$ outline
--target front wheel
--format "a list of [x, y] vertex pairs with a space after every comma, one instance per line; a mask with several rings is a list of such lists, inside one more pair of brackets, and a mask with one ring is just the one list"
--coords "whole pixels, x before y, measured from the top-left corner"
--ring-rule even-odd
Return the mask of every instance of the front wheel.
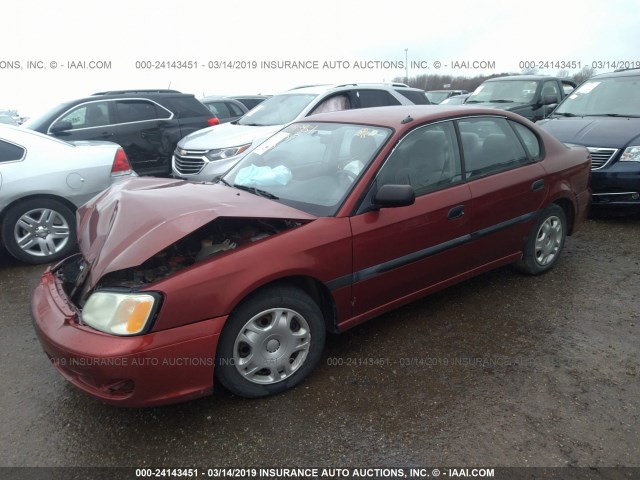
[[523, 257], [516, 265], [519, 270], [525, 273], [533, 275], [541, 274], [551, 269], [558, 259], [562, 250], [566, 236], [567, 226], [566, 216], [563, 209], [556, 204], [552, 204], [543, 211], [538, 220], [534, 225], [524, 248]]
[[326, 334], [322, 313], [312, 298], [301, 290], [286, 286], [266, 288], [249, 297], [232, 312], [221, 334], [217, 350], [215, 374], [219, 382], [234, 394], [252, 399], [280, 393], [300, 383], [312, 370], [319, 361], [324, 345]]
[[58, 200], [46, 198], [33, 198], [17, 203], [7, 211], [2, 226], [2, 238], [8, 252], [17, 259], [32, 264], [38, 264], [52, 262], [68, 256], [74, 249], [76, 245], [76, 225], [74, 212]]

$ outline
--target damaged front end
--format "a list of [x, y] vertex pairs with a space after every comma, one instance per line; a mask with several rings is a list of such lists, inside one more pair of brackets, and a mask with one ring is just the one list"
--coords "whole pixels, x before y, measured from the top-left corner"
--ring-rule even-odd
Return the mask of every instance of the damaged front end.
[[90, 265], [86, 262], [81, 254], [71, 257], [54, 268], [53, 272], [58, 278], [67, 296], [80, 310], [91, 293], [99, 290], [116, 288], [131, 291], [137, 291], [155, 282], [201, 262], [206, 261], [225, 253], [239, 249], [272, 236], [300, 226], [306, 222], [298, 220], [263, 218], [246, 218], [220, 217], [173, 243], [150, 257], [139, 265], [107, 273], [93, 286], [89, 280]]

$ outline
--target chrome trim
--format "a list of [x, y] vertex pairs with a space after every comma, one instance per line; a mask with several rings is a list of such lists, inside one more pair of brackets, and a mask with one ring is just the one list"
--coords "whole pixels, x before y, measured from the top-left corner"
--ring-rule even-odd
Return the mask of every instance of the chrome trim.
[[[600, 147], [587, 147], [587, 148], [591, 155], [592, 159], [592, 166], [591, 170], [598, 170], [608, 165], [614, 157], [616, 157], [620, 149]], [[594, 154], [599, 156], [594, 163]], [[609, 156], [603, 162], [603, 157], [608, 154]]]
[[171, 115], [167, 118], [161, 118], [128, 122], [117, 123], [91, 127], [85, 127], [69, 130], [65, 130], [65, 132], [72, 131], [74, 132], [98, 128], [102, 128], [120, 125], [125, 125], [162, 120], [171, 120], [175, 117], [174, 113], [167, 109], [167, 108], [152, 100], [147, 98], [141, 98], [134, 97], [130, 98], [100, 99], [83, 102], [75, 105], [66, 110], [55, 119], [47, 130], [47, 135], [52, 135], [51, 128], [58, 120], [71, 111], [81, 106], [93, 103], [104, 102], [112, 102], [124, 100], [130, 100], [147, 101], [156, 105], [166, 111]]
[[617, 192], [605, 193], [601, 192], [597, 193], [592, 193], [593, 196], [603, 196], [622, 195], [629, 195], [640, 194], [640, 192], [632, 191], [628, 192]]

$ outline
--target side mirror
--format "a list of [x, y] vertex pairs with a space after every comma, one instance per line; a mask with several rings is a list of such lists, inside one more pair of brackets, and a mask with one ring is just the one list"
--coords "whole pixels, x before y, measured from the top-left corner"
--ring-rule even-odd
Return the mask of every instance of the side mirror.
[[415, 201], [415, 190], [409, 185], [383, 185], [377, 192], [373, 199], [373, 203], [376, 208], [394, 208], [412, 205]]
[[50, 132], [53, 134], [60, 134], [63, 132], [74, 129], [73, 128], [73, 124], [69, 121], [60, 121], [56, 123], [50, 128]]
[[558, 102], [559, 101], [557, 96], [555, 95], [545, 95], [542, 100], [542, 104], [545, 105], [557, 104]]

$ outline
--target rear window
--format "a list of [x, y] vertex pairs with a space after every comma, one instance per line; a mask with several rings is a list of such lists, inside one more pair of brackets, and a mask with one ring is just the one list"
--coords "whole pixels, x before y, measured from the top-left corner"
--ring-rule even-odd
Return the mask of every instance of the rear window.
[[382, 106], [398, 105], [402, 104], [389, 93], [383, 90], [359, 90], [357, 94], [358, 96], [361, 108], [366, 108]]
[[418, 105], [430, 104], [431, 103], [428, 99], [425, 92], [421, 91], [413, 90], [404, 90], [396, 89], [396, 92], [400, 94], [415, 104]]
[[178, 97], [163, 98], [161, 103], [165, 104], [168, 109], [172, 111], [177, 118], [200, 117], [210, 118], [210, 113], [207, 108], [194, 97], [186, 96], [182, 96]]
[[0, 140], [0, 163], [5, 162], [21, 160], [23, 158], [25, 151], [24, 149], [16, 145]]

